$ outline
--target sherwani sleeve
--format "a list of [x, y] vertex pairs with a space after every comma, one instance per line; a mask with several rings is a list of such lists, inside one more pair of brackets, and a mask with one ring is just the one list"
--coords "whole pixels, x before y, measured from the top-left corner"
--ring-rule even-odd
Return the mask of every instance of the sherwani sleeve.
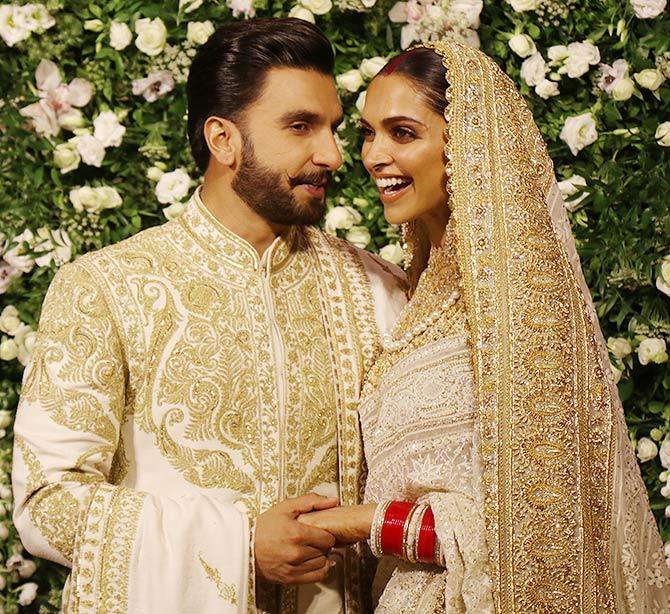
[[[244, 511], [215, 495], [171, 496], [145, 493], [115, 484], [115, 471], [126, 461], [120, 435], [128, 392], [124, 343], [101, 284], [79, 262], [64, 266], [55, 277], [44, 303], [34, 355], [25, 375], [15, 428], [13, 483], [15, 502], [14, 521], [27, 551], [73, 569], [63, 602], [63, 612], [138, 613], [167, 612], [246, 612], [249, 583], [253, 582], [250, 521]], [[158, 483], [152, 493], [161, 493]]]

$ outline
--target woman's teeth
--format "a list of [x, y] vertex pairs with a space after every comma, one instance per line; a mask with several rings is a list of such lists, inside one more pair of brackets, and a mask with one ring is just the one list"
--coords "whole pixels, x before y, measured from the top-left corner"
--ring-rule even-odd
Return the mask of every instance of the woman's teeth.
[[382, 178], [378, 178], [375, 180], [377, 185], [380, 190], [386, 193], [394, 192], [399, 190], [403, 188], [412, 183], [412, 179], [405, 177], [386, 177]]

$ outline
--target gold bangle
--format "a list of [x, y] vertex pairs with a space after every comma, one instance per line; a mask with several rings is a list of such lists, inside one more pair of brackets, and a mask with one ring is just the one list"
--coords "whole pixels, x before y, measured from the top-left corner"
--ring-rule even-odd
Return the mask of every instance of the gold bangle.
[[419, 504], [413, 509], [409, 520], [408, 533], [407, 538], [404, 543], [404, 555], [407, 560], [412, 563], [416, 563], [418, 559], [416, 552], [416, 548], [418, 543], [418, 529], [420, 525], [420, 522], [428, 506], [423, 504]]
[[387, 509], [391, 502], [391, 500], [387, 500], [377, 505], [373, 519], [370, 536], [368, 543], [373, 555], [380, 559], [383, 555], [381, 544], [381, 531]]

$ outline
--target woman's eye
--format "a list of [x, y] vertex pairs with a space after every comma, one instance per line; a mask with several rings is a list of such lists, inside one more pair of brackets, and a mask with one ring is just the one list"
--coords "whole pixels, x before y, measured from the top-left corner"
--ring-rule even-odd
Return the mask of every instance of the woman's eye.
[[401, 127], [397, 127], [393, 129], [393, 137], [400, 139], [407, 140], [415, 137], [415, 134], [410, 130], [406, 128]]
[[359, 132], [361, 136], [364, 140], [366, 140], [373, 137], [374, 133], [372, 129], [362, 126], [359, 127]]

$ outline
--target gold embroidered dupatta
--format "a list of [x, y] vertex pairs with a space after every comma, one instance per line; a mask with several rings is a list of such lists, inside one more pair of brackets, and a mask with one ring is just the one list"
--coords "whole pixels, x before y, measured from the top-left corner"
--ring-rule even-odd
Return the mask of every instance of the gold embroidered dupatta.
[[659, 537], [627, 433], [620, 402], [593, 306], [585, 285], [545, 144], [525, 103], [510, 80], [492, 60], [479, 51], [455, 42], [426, 44], [442, 56], [449, 86], [446, 92], [447, 145], [445, 149], [452, 212], [457, 228], [457, 249], [472, 346], [483, 462], [487, 537], [496, 608], [498, 613], [573, 612], [592, 614], [610, 612], [667, 612], [670, 580]]

